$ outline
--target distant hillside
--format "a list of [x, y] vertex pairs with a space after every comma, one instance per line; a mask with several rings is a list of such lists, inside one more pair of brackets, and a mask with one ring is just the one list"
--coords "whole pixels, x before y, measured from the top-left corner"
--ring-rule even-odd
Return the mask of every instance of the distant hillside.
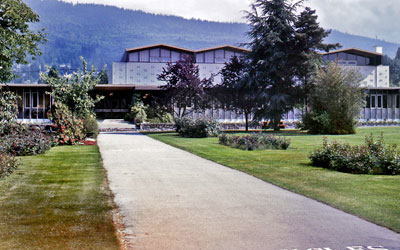
[[[52, 0], [24, 0], [28, 5], [41, 16], [39, 24], [35, 24], [34, 28], [46, 28], [49, 42], [42, 47], [43, 55], [36, 61], [27, 67], [22, 67], [21, 72], [28, 72], [22, 80], [30, 79], [34, 81], [38, 77], [37, 72], [45, 65], [69, 65], [72, 69], [80, 66], [79, 56], [83, 56], [89, 64], [93, 64], [99, 69], [106, 63], [109, 67], [113, 61], [118, 61], [126, 48], [158, 43], [168, 43], [173, 45], [196, 49], [225, 44], [237, 45], [247, 41], [246, 34], [248, 26], [242, 23], [224, 23], [185, 19], [181, 17], [151, 14], [140, 11], [136, 11], [107, 6], [90, 4], [73, 4]], [[400, 45], [363, 37], [346, 34], [334, 30], [326, 42], [338, 42], [347, 47], [356, 47], [373, 51], [373, 46], [379, 44], [384, 46], [384, 52], [393, 57], [397, 49]]]

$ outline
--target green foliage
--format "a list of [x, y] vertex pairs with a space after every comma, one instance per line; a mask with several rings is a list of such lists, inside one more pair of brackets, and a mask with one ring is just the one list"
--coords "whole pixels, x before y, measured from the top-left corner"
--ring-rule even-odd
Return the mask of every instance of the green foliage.
[[166, 83], [160, 86], [164, 91], [164, 100], [162, 104], [167, 106], [171, 112], [174, 112], [174, 116], [181, 118], [194, 111], [204, 109], [209, 105], [206, 89], [211, 86], [211, 84], [213, 77], [209, 79], [200, 79], [199, 68], [194, 62], [194, 60], [191, 56], [187, 56], [182, 60], [180, 60], [175, 63], [167, 63], [167, 67], [162, 69], [162, 73], [157, 76], [157, 79]]
[[97, 137], [99, 133], [98, 125], [97, 121], [95, 117], [88, 115], [83, 121], [84, 132], [87, 138], [88, 137], [93, 138], [97, 138]]
[[352, 134], [356, 132], [357, 119], [364, 103], [364, 94], [360, 84], [361, 76], [357, 71], [341, 67], [334, 63], [330, 63], [325, 67], [319, 69], [313, 81], [313, 87], [309, 99], [311, 108], [311, 112], [307, 113], [303, 119], [305, 128], [312, 134]]
[[40, 128], [36, 127], [31, 128], [26, 125], [16, 123], [12, 130], [8, 133], [1, 136], [0, 147], [0, 152], [7, 153], [13, 155], [21, 156], [41, 154], [44, 153], [52, 147], [55, 143], [53, 137], [49, 134], [45, 132]]
[[318, 50], [331, 48], [337, 45], [331, 45], [323, 44], [323, 40], [329, 33], [319, 26], [315, 12], [309, 8], [305, 8], [299, 15], [296, 13], [303, 1], [298, 1], [294, 3], [288, 0], [254, 0], [252, 6], [252, 10], [247, 13], [247, 18], [250, 24], [250, 30], [249, 35], [252, 40], [249, 44], [251, 51], [248, 56], [250, 60], [250, 75], [252, 80], [249, 84], [253, 89], [264, 90], [257, 96], [259, 105], [255, 113], [255, 118], [259, 120], [265, 119], [270, 120], [275, 130], [279, 130], [279, 123], [282, 118], [283, 114], [292, 109], [299, 99], [299, 95], [301, 86], [299, 83], [305, 80], [312, 69], [315, 59], [319, 57]]
[[353, 146], [346, 143], [342, 144], [335, 141], [329, 143], [326, 137], [324, 137], [322, 148], [316, 150], [311, 153], [309, 157], [311, 160], [313, 165], [338, 171], [359, 174], [380, 174], [393, 175], [400, 174], [400, 153], [397, 149], [397, 145], [387, 146], [385, 145], [383, 135], [375, 142], [373, 135], [368, 136], [365, 139], [365, 145]]
[[52, 110], [52, 113], [49, 114], [49, 118], [53, 121], [53, 127], [56, 131], [57, 135], [55, 139], [58, 144], [65, 145], [63, 144], [71, 145], [76, 144], [85, 139], [85, 133], [82, 119], [75, 117], [71, 111], [70, 111], [66, 105], [61, 102], [56, 101]]
[[2, 0], [0, 6], [0, 35], [1, 39], [0, 46], [0, 83], [8, 82], [16, 77], [12, 70], [14, 63], [19, 64], [26, 64], [28, 54], [34, 57], [40, 54], [40, 51], [38, 47], [38, 43], [43, 43], [45, 40], [44, 35], [41, 31], [35, 32], [31, 30], [30, 24], [39, 21], [39, 15], [33, 12], [30, 7], [21, 0]]
[[11, 174], [17, 167], [18, 166], [18, 162], [16, 158], [5, 153], [0, 152], [0, 179]]
[[276, 137], [273, 135], [268, 135], [260, 133], [251, 133], [253, 134], [239, 136], [237, 135], [231, 135], [223, 134], [219, 135], [219, 143], [223, 145], [244, 150], [249, 150], [249, 151], [253, 150], [274, 149], [279, 149], [286, 150], [290, 145], [290, 140], [282, 137]]
[[134, 123], [142, 123], [146, 122], [151, 123], [172, 123], [173, 119], [172, 115], [168, 112], [168, 108], [164, 106], [160, 106], [154, 103], [152, 106], [144, 105], [144, 104], [139, 95], [134, 96], [134, 104], [131, 108], [129, 113], [125, 115], [124, 120]]
[[257, 88], [252, 88], [250, 85], [251, 80], [248, 72], [249, 68], [248, 61], [244, 58], [239, 58], [235, 56], [229, 62], [225, 63], [225, 66], [221, 69], [220, 73], [222, 77], [222, 83], [213, 87], [212, 95], [218, 100], [222, 108], [235, 111], [244, 115], [245, 119], [245, 128], [248, 132], [249, 122], [249, 116], [257, 110], [258, 106], [256, 103], [258, 101], [257, 97], [258, 93]]
[[95, 69], [92, 65], [92, 68], [89, 72], [86, 61], [81, 57], [83, 69], [73, 73], [72, 75], [68, 75], [60, 77], [54, 77], [46, 75], [41, 73], [43, 80], [48, 83], [52, 90], [51, 94], [57, 102], [61, 102], [67, 106], [77, 118], [83, 119], [89, 115], [94, 115], [94, 108], [96, 103], [100, 101], [103, 97], [98, 96], [95, 98], [90, 97], [90, 91], [92, 91], [98, 83], [100, 79], [98, 75], [95, 75]]
[[183, 137], [194, 138], [215, 137], [219, 134], [220, 130], [220, 126], [218, 122], [214, 120], [200, 119], [195, 120], [190, 118], [185, 117], [183, 118], [176, 118], [175, 120], [176, 130], [179, 134], [179, 135]]
[[102, 70], [98, 75], [97, 78], [98, 76], [99, 82], [97, 83], [102, 84], [107, 84], [109, 83], [109, 79], [106, 67], [106, 65], [105, 65]]
[[17, 119], [18, 112], [18, 108], [17, 103], [18, 98], [14, 93], [10, 91], [6, 91], [0, 88], [0, 135], [6, 132], [7, 128], [10, 126], [10, 123], [15, 123]]

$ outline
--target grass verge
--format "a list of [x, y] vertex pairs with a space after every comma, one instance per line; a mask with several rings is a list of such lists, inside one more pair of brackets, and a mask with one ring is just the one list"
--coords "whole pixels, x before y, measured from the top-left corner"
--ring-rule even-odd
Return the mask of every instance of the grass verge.
[[0, 249], [118, 249], [119, 246], [112, 221], [110, 192], [107, 187], [105, 172], [101, 164], [101, 158], [97, 146], [65, 146], [53, 148], [44, 155], [20, 157], [21, 165], [10, 177], [0, 180]]
[[[310, 166], [309, 154], [314, 148], [322, 146], [322, 136], [309, 135], [295, 131], [284, 131], [280, 135], [289, 137], [292, 141], [287, 151], [277, 150], [245, 151], [218, 144], [218, 138], [204, 138], [200, 139], [182, 138], [173, 133], [167, 134], [148, 134], [153, 138], [229, 167], [239, 170], [284, 188], [320, 201], [388, 228], [400, 233], [400, 176], [355, 175], [337, 172], [321, 168]], [[364, 143], [365, 136], [372, 133], [377, 137], [383, 131], [386, 143], [397, 145], [400, 141], [400, 127], [383, 127], [379, 128], [359, 128], [357, 135], [327, 136], [329, 140], [335, 140], [352, 144], [360, 144]]]

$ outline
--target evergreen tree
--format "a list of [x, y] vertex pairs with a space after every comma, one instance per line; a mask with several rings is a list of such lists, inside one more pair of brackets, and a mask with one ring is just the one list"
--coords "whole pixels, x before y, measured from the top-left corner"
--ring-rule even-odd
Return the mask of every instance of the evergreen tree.
[[231, 61], [225, 64], [220, 73], [222, 76], [222, 82], [213, 88], [213, 96], [215, 96], [221, 104], [222, 108], [234, 111], [244, 115], [245, 119], [245, 128], [248, 132], [249, 124], [249, 119], [250, 115], [256, 111], [257, 105], [255, 105], [256, 98], [257, 96], [256, 89], [250, 87], [249, 83], [250, 81], [248, 71], [249, 66], [247, 61], [243, 58], [239, 58], [234, 56]]
[[255, 117], [260, 120], [265, 119], [271, 120], [270, 124], [276, 129], [279, 129], [279, 123], [282, 118], [283, 114], [291, 110], [298, 101], [299, 87], [304, 79], [312, 70], [312, 61], [316, 56], [316, 50], [321, 49], [327, 49], [333, 46], [323, 44], [321, 40], [328, 35], [319, 25], [316, 21], [317, 17], [312, 9], [306, 8], [300, 15], [296, 15], [296, 11], [303, 1], [299, 1], [293, 4], [286, 0], [254, 0], [251, 11], [247, 13], [247, 17], [250, 24], [250, 30], [249, 35], [252, 41], [248, 44], [252, 50], [249, 55], [251, 62], [251, 69], [250, 73], [254, 81], [250, 81], [254, 88], [262, 91], [258, 97], [258, 101], [261, 105], [255, 113]]

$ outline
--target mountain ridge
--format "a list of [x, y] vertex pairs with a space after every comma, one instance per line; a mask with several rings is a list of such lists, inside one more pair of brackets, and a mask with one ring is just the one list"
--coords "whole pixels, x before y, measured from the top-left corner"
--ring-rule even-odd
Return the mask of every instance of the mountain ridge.
[[[193, 49], [212, 47], [225, 44], [238, 46], [249, 41], [246, 35], [249, 26], [244, 23], [226, 23], [186, 18], [170, 15], [153, 14], [140, 11], [98, 4], [74, 4], [56, 0], [24, 0], [32, 9], [40, 15], [40, 22], [32, 25], [34, 29], [46, 28], [48, 42], [40, 47], [44, 54], [29, 65], [29, 69], [23, 71], [38, 72], [44, 69], [43, 65], [67, 65], [71, 68], [78, 68], [82, 65], [78, 56], [82, 56], [90, 63], [100, 70], [105, 63], [109, 69], [113, 61], [119, 61], [126, 48], [130, 48], [162, 43]], [[335, 29], [324, 42], [331, 43], [339, 42], [344, 47], [355, 47], [368, 50], [374, 50], [373, 45], [382, 45], [385, 53], [393, 58], [400, 44], [392, 43], [365, 37], [347, 34], [336, 30]]]

